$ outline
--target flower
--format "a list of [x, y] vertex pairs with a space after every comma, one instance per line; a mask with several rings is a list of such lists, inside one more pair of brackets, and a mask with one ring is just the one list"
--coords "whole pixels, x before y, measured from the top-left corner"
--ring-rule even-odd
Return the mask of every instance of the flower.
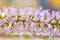
[[[60, 24], [58, 23], [60, 20], [60, 12], [59, 11], [55, 11], [49, 12], [49, 9], [46, 10], [42, 10], [30, 8], [25, 8], [18, 10], [12, 7], [8, 7], [10, 8], [3, 8], [4, 11], [1, 10], [0, 13], [0, 33], [9, 33], [7, 34], [14, 32], [12, 33], [18, 32], [16, 33], [24, 32], [22, 33], [27, 32], [28, 33], [29, 32], [33, 34], [33, 35], [36, 34], [37, 35], [38, 34], [42, 34], [43, 35], [47, 34], [48, 37], [48, 34], [51, 34], [55, 35], [55, 33], [60, 35], [60, 31], [54, 29], [57, 28]], [[56, 26], [57, 26], [57, 27], [56, 28]]]

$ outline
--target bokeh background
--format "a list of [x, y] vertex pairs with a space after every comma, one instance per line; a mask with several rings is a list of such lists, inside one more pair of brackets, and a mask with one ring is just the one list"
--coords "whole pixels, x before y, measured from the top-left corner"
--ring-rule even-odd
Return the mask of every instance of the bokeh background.
[[12, 5], [13, 4], [14, 4], [16, 8], [20, 8], [29, 7], [37, 7], [38, 6], [37, 3], [38, 5], [38, 0], [0, 0], [0, 8], [4, 6], [4, 7], [8, 7]]
[[[14, 4], [16, 9], [17, 8], [20, 9], [18, 8], [30, 7], [36, 7], [34, 8], [40, 7], [40, 2], [41, 4], [40, 0], [0, 0], [0, 8], [3, 7], [8, 7], [12, 5], [13, 4]], [[48, 1], [47, 3], [49, 7], [50, 6], [57, 8], [55, 9], [60, 9], [60, 0], [47, 0]], [[42, 0], [42, 4], [45, 5], [46, 1], [46, 0], [44, 0]]]

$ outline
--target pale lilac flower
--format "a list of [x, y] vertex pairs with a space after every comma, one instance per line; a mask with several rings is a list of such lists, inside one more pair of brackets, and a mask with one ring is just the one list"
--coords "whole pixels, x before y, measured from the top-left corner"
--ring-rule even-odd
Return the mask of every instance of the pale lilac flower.
[[9, 12], [6, 16], [6, 18], [11, 18], [12, 16]]
[[56, 12], [56, 17], [59, 21], [60, 19], [60, 13], [58, 12]]
[[56, 16], [56, 12], [52, 11], [52, 18], [53, 20]]
[[[0, 10], [0, 15], [1, 15], [1, 17], [4, 17], [0, 19], [0, 26], [1, 28], [0, 28], [0, 33], [12, 33], [13, 32], [14, 33], [15, 32], [21, 33], [22, 32], [24, 33], [24, 32], [31, 32], [34, 35], [34, 34], [38, 34], [38, 33], [43, 35], [47, 34], [47, 37], [49, 34], [53, 34], [54, 36], [56, 34], [60, 35], [60, 30], [56, 30], [56, 31], [51, 27], [55, 25], [52, 25], [51, 23], [56, 23], [56, 22], [52, 22], [54, 19], [55, 21], [58, 20], [59, 21], [60, 20], [60, 12], [59, 11], [52, 11], [52, 12], [49, 12], [49, 9], [48, 10], [38, 10], [38, 9], [33, 9], [33, 8], [25, 8], [18, 10], [13, 7], [9, 7], [9, 8], [3, 8], [2, 10]], [[39, 24], [41, 26], [41, 28], [38, 26], [38, 22], [36, 22], [36, 21], [39, 21], [41, 23]], [[7, 27], [5, 27], [6, 26], [5, 23], [9, 23], [9, 25]], [[44, 28], [45, 25], [44, 25], [45, 24], [47, 25], [47, 28]], [[2, 29], [2, 25], [5, 25], [4, 28]], [[23, 24], [23, 21], [24, 21], [24, 24]], [[18, 22], [16, 22], [18, 20]], [[22, 21], [20, 21], [21, 19]], [[12, 23], [14, 24], [12, 25]], [[30, 21], [33, 20], [33, 21]], [[2, 11], [2, 10], [4, 10]], [[35, 21], [33, 22], [33, 21]], [[52, 21], [50, 22], [50, 21]], [[18, 17], [19, 16], [19, 17]], [[56, 25], [56, 24], [55, 24]]]
[[0, 19], [0, 26], [4, 23], [2, 19]]
[[17, 20], [15, 18], [11, 18], [9, 21], [11, 23], [13, 23]]
[[44, 33], [43, 28], [39, 28], [38, 33], [44, 35]]
[[42, 23], [40, 23], [40, 26], [42, 27], [46, 26]]
[[40, 13], [38, 9], [34, 14], [34, 19], [32, 20], [40, 20]]
[[49, 24], [47, 30], [46, 28], [46, 33], [49, 34], [47, 35], [54, 34], [54, 29], [51, 27], [53, 26]]

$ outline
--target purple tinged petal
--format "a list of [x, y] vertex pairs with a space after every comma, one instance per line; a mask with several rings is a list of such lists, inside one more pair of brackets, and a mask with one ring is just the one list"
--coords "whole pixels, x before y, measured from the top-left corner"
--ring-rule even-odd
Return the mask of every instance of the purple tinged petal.
[[11, 18], [13, 16], [11, 14], [7, 14], [6, 17], [7, 18]]
[[58, 12], [56, 12], [56, 18], [59, 19], [60, 19], [60, 13]]
[[3, 20], [0, 19], [0, 26], [4, 23]]

